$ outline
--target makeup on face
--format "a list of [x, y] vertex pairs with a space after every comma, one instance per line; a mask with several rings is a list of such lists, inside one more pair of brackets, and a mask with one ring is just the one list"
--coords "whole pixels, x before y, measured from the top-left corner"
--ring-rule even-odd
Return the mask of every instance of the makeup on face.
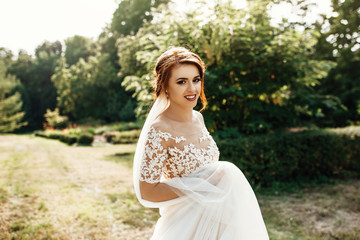
[[170, 101], [170, 104], [174, 104], [185, 107], [195, 107], [201, 91], [201, 79], [198, 68], [194, 65], [190, 64], [180, 64], [172, 69], [171, 78], [170, 76], [168, 87], [168, 93]]

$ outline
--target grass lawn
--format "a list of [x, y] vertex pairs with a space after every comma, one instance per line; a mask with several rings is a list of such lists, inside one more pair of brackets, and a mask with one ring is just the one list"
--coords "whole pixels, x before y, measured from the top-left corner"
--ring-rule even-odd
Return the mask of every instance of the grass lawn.
[[[139, 205], [132, 189], [132, 176], [131, 165], [135, 144], [94, 147], [77, 147], [69, 146], [55, 140], [50, 140], [29, 135], [0, 135], [0, 239], [132, 239], [150, 239], [158, 214], [157, 209], [146, 209]], [[360, 239], [360, 180], [353, 180], [332, 185], [326, 185], [306, 188], [294, 193], [275, 195], [258, 194], [258, 198], [271, 239]]]

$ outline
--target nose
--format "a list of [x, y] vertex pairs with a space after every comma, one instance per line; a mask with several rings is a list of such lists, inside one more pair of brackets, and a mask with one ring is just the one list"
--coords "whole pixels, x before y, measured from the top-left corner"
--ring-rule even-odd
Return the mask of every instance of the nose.
[[188, 89], [187, 90], [192, 93], [196, 90], [194, 89], [196, 89], [193, 81], [187, 81], [189, 82], [188, 87]]

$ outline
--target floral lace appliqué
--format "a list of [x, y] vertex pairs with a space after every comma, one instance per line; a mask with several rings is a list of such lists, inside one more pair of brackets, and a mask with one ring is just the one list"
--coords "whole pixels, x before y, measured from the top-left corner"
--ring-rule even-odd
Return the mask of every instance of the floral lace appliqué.
[[203, 144], [202, 147], [197, 146], [193, 143], [186, 144], [181, 148], [177, 146], [168, 147], [166, 143], [171, 139], [178, 143], [187, 142], [186, 138], [182, 136], [178, 137], [173, 137], [170, 133], [157, 130], [155, 128], [151, 127], [148, 134], [145, 146], [145, 149], [141, 166], [141, 171], [140, 180], [150, 183], [155, 183], [160, 181], [161, 175], [163, 175], [167, 178], [180, 177], [188, 175], [201, 166], [213, 162], [218, 161], [219, 156], [219, 152], [216, 144], [205, 127], [203, 129], [198, 139], [199, 143], [205, 143], [208, 141], [205, 148]]

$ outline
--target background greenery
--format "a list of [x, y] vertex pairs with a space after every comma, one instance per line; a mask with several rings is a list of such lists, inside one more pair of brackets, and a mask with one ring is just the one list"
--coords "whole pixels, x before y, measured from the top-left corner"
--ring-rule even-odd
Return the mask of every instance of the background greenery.
[[[248, 134], [267, 133], [288, 127], [301, 126], [337, 127], [360, 124], [359, 35], [359, 2], [354, 0], [331, 0], [335, 14], [323, 17], [312, 25], [304, 20], [311, 6], [307, 1], [268, 0], [264, 1], [250, 0], [246, 9], [237, 9], [228, 1], [218, 1], [212, 8], [205, 2], [199, 2], [195, 12], [182, 13], [170, 8], [168, 0], [125, 0], [120, 2], [111, 22], [96, 40], [77, 35], [64, 40], [64, 47], [60, 41], [43, 43], [36, 48], [34, 57], [21, 50], [16, 56], [6, 48], [0, 48], [0, 57], [2, 71], [1, 82], [10, 80], [17, 83], [6, 85], [6, 93], [0, 96], [1, 105], [17, 104], [18, 108], [11, 108], [12, 112], [6, 113], [6, 107], [0, 108], [4, 116], [17, 115], [12, 119], [14, 127], [5, 127], [3, 132], [36, 130], [43, 127], [45, 110], [54, 111], [57, 106], [59, 113], [73, 122], [84, 120], [100, 120], [104, 122], [129, 121], [144, 117], [152, 98], [151, 91], [152, 71], [157, 57], [170, 46], [184, 46], [199, 54], [207, 64], [206, 81], [206, 94], [210, 104], [204, 113], [210, 131], [235, 131]], [[290, 22], [287, 18], [278, 24], [273, 24], [267, 10], [281, 2], [289, 2], [298, 8], [299, 22]]]
[[347, 127], [349, 128], [313, 130], [291, 133], [273, 134], [258, 136], [242, 137], [234, 138], [230, 141], [226, 140], [218, 140], [217, 144], [220, 150], [222, 159], [232, 162], [240, 168], [249, 179], [252, 186], [258, 189], [271, 189], [272, 191], [295, 190], [307, 184], [317, 184], [323, 182], [332, 182], [336, 179], [341, 179], [356, 178], [360, 177], [360, 127]]

